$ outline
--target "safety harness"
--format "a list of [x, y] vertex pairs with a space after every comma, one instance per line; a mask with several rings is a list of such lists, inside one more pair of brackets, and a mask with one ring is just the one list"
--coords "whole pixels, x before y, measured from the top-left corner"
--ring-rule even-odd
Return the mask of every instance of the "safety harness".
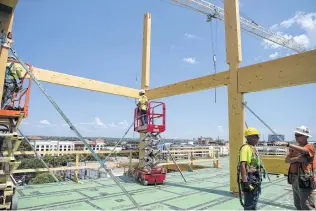
[[17, 83], [16, 79], [13, 73], [12, 74], [12, 70], [11, 70], [14, 64], [14, 63], [15, 62], [11, 61], [10, 65], [6, 67], [6, 74], [10, 76], [12, 76], [12, 78], [14, 78], [16, 83]]
[[[253, 189], [249, 191], [257, 192], [261, 193], [261, 182], [262, 180], [261, 173], [263, 173], [263, 178], [267, 177], [266, 176], [266, 171], [263, 166], [262, 163], [262, 162], [257, 151], [252, 148], [253, 154], [256, 158], [257, 164], [260, 159], [260, 165], [257, 165], [256, 169], [253, 171], [249, 171], [249, 167], [248, 163], [246, 168], [247, 172], [248, 182], [252, 188]], [[245, 146], [250, 144], [247, 143], [242, 145], [239, 150], [238, 160], [237, 173], [237, 179], [239, 196], [240, 202], [242, 207], [244, 207], [244, 203], [242, 199], [241, 188], [241, 177], [240, 179], [241, 174], [241, 170], [240, 153], [241, 149]], [[262, 172], [260, 171], [263, 170]]]
[[[12, 68], [14, 64], [13, 60], [12, 62], [11, 60], [10, 63], [6, 68], [6, 74], [5, 72], [6, 77], [4, 85], [5, 86], [5, 90], [7, 90], [11, 82], [12, 83], [14, 84], [14, 88], [13, 93], [18, 92], [23, 88], [21, 87], [23, 86], [19, 85], [19, 82], [15, 76], [12, 72]], [[2, 97], [3, 99], [1, 100], [6, 101], [11, 98], [8, 98], [6, 100], [7, 95], [12, 95], [10, 94], [6, 92], [5, 92]], [[13, 79], [9, 81], [7, 80], [7, 76], [11, 76]]]

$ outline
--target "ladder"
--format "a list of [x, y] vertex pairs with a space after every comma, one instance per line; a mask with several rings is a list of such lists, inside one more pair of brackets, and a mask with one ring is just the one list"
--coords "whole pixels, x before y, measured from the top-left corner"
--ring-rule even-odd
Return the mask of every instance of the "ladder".
[[20, 115], [17, 120], [9, 116], [0, 116], [0, 127], [1, 125], [0, 134], [0, 143], [2, 147], [2, 152], [5, 148], [7, 152], [3, 152], [1, 157], [0, 164], [1, 165], [0, 172], [0, 210], [17, 210], [17, 196], [15, 195], [16, 187], [13, 180], [11, 176], [13, 171], [17, 169], [21, 162], [16, 160], [14, 156], [14, 152], [16, 152], [19, 146], [24, 138], [17, 133], [17, 128], [19, 124], [23, 118], [23, 115]]

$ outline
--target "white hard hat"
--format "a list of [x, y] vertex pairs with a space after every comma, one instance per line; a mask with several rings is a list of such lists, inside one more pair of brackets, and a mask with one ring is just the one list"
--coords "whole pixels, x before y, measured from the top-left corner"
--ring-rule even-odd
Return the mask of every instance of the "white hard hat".
[[310, 131], [311, 132], [309, 128], [305, 126], [298, 126], [295, 130], [294, 132], [298, 134], [299, 134], [309, 137], [313, 137], [310, 135]]
[[142, 89], [138, 92], [144, 94], [145, 94], [145, 90]]

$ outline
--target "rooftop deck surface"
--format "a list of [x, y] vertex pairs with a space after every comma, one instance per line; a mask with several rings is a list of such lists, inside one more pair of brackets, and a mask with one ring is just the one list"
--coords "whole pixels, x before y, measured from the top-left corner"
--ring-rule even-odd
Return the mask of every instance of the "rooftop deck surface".
[[[232, 210], [243, 209], [240, 204], [238, 197], [232, 195], [229, 191], [229, 169], [227, 157], [219, 162], [224, 167], [220, 169], [211, 168], [199, 170], [194, 170], [194, 172], [183, 172], [188, 183], [184, 182], [179, 172], [171, 173], [167, 174], [166, 182], [164, 185], [150, 186], [144, 186], [135, 182], [132, 178], [126, 177], [118, 177], [122, 184], [143, 209], [151, 210]], [[109, 178], [103, 178], [95, 180], [82, 180], [83, 184], [77, 184], [68, 182], [64, 182], [59, 184], [54, 183], [39, 185], [18, 186], [19, 209], [37, 210], [41, 209], [52, 210], [123, 210], [136, 209], [133, 205], [116, 184]], [[295, 210], [292, 194], [291, 186], [287, 184], [286, 177], [282, 176], [278, 178], [277, 176], [271, 175], [271, 183], [266, 178], [263, 183], [262, 190], [257, 208], [263, 210], [285, 210], [283, 209]]]

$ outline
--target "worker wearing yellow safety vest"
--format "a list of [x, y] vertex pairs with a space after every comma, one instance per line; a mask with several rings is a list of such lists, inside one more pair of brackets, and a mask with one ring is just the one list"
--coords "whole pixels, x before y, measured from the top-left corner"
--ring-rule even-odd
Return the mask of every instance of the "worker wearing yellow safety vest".
[[[262, 180], [261, 175], [262, 175], [261, 171], [262, 167], [258, 153], [255, 147], [258, 143], [260, 134], [257, 129], [253, 128], [247, 128], [245, 131], [245, 136], [247, 143], [240, 148], [239, 155], [238, 174], [238, 178], [240, 198], [242, 206], [244, 206], [244, 210], [256, 210], [257, 203], [261, 192], [261, 182]], [[244, 203], [242, 203], [240, 185], [244, 195]], [[239, 179], [241, 175], [241, 180]]]
[[1, 107], [2, 109], [4, 105], [9, 99], [11, 99], [14, 93], [14, 92], [18, 92], [21, 88], [22, 74], [23, 68], [17, 63], [15, 63], [12, 61], [16, 59], [12, 56], [9, 56], [7, 63], [6, 70], [5, 81], [3, 91]]
[[141, 116], [141, 120], [142, 126], [146, 125], [147, 123], [147, 113], [148, 99], [145, 95], [145, 89], [144, 91], [143, 89], [139, 91], [139, 97], [140, 95], [138, 102], [137, 107], [138, 105], [139, 112]]

